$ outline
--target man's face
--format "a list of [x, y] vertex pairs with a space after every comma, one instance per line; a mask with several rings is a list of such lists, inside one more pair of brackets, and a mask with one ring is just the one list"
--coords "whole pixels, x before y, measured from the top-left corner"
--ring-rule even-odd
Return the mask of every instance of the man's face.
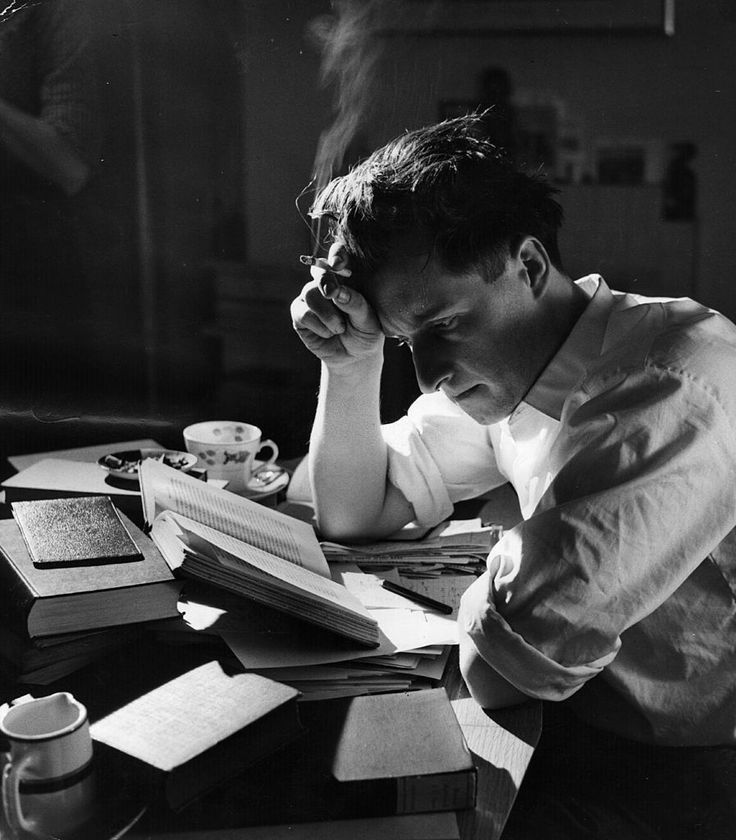
[[478, 269], [459, 275], [450, 273], [424, 254], [396, 256], [378, 273], [367, 296], [375, 310], [385, 334], [406, 342], [411, 350], [418, 382], [424, 394], [440, 390], [478, 422], [488, 424], [506, 418], [524, 397], [544, 366], [542, 307], [532, 288], [523, 262], [519, 256], [507, 258], [500, 275], [488, 282]]

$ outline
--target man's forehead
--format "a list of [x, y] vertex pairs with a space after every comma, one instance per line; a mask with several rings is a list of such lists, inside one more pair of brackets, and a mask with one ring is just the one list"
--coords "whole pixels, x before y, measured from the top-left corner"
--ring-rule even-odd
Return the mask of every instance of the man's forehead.
[[399, 258], [390, 261], [375, 275], [371, 290], [367, 295], [383, 325], [412, 326], [428, 319], [447, 307], [452, 302], [452, 293], [447, 282], [448, 273], [437, 264], [427, 253], [410, 255], [404, 254]]

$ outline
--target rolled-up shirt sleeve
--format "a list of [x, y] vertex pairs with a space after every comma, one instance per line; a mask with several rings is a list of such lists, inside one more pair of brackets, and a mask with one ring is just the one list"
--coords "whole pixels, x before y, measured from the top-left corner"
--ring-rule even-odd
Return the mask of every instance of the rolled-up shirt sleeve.
[[477, 496], [508, 481], [498, 468], [490, 438], [489, 427], [477, 423], [440, 392], [419, 397], [412, 405], [406, 416], [391, 424], [384, 425], [382, 431], [388, 447], [388, 478], [403, 494], [413, 506], [417, 521], [421, 524], [429, 526], [436, 524], [451, 514], [455, 502]]
[[[724, 382], [721, 392], [709, 379], [648, 363], [641, 371], [617, 371], [579, 391], [565, 406], [561, 420], [565, 433], [559, 436], [549, 459], [560, 466], [532, 516], [504, 535], [489, 556], [488, 572], [472, 584], [462, 599], [459, 620], [481, 656], [504, 678], [529, 696], [557, 700], [569, 696], [608, 665], [615, 669], [622, 633], [660, 608], [670, 610], [673, 633], [685, 633], [687, 606], [671, 596], [705, 560], [736, 523], [736, 430], [731, 396], [736, 382]], [[728, 599], [727, 582], [723, 575], [724, 598]]]

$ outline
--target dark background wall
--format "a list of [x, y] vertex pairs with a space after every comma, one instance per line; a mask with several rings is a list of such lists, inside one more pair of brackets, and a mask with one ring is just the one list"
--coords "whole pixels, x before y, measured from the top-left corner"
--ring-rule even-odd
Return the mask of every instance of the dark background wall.
[[[297, 256], [311, 248], [310, 232], [294, 203], [310, 180], [321, 132], [334, 121], [334, 89], [320, 84], [320, 51], [312, 34], [315, 20], [334, 11], [328, 0], [109, 0], [96, 4], [96, 49], [102, 93], [103, 148], [95, 174], [81, 198], [87, 293], [93, 311], [86, 368], [45, 376], [40, 365], [23, 382], [5, 382], [0, 421], [4, 454], [64, 444], [69, 436], [113, 440], [123, 432], [150, 431], [169, 444], [181, 443], [181, 427], [190, 420], [222, 414], [257, 423], [292, 456], [305, 450], [317, 384], [318, 368], [290, 331], [288, 304], [306, 278]], [[736, 318], [732, 257], [736, 208], [736, 77], [732, 45], [736, 37], [736, 15], [729, 0], [679, 0], [674, 34], [620, 30], [505, 33], [494, 31], [371, 32], [369, 18], [355, 49], [378, 50], [357, 101], [363, 106], [348, 160], [401, 132], [436, 120], [448, 103], [478, 103], [480, 74], [491, 65], [505, 69], [518, 99], [563, 103], [593, 168], [592, 148], [601, 140], [650, 144], [656, 171], [647, 184], [599, 185], [592, 170], [577, 183], [559, 185], [568, 220], [562, 253], [571, 275], [601, 270], [612, 285], [665, 295], [688, 294]], [[678, 222], [663, 220], [661, 174], [670, 144], [687, 141], [696, 144], [697, 218]], [[398, 413], [414, 393], [409, 359], [398, 355], [383, 397], [387, 419]], [[438, 5], [410, 0], [424, 14]], [[464, 3], [454, 0], [453, 14], [462, 19]]]

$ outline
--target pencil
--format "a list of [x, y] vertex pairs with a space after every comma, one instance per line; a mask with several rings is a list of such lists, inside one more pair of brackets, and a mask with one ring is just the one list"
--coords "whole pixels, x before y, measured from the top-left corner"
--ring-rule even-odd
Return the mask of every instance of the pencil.
[[311, 266], [315, 266], [336, 275], [343, 277], [349, 277], [352, 275], [352, 271], [348, 268], [340, 269], [336, 269], [328, 263], [327, 259], [315, 257], [310, 255], [300, 255], [299, 259], [302, 264]]
[[454, 611], [451, 606], [435, 600], [427, 596], [404, 587], [391, 581], [383, 579], [381, 584], [383, 588], [389, 591], [402, 596], [420, 605], [427, 607], [445, 614], [450, 614]]

